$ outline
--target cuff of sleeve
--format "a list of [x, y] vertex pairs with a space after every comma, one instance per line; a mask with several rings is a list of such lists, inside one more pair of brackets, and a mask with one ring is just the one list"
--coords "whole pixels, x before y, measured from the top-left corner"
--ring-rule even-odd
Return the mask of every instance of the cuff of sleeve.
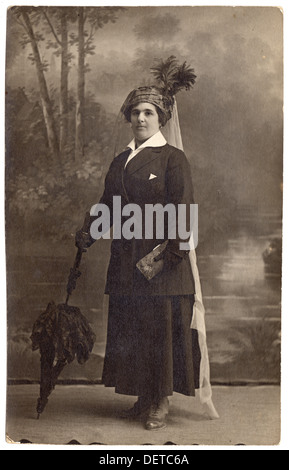
[[167, 246], [167, 250], [171, 253], [172, 253], [177, 256], [183, 259], [186, 257], [189, 252], [188, 250], [180, 250], [178, 246], [178, 243], [177, 245], [174, 243], [170, 243], [170, 240]]

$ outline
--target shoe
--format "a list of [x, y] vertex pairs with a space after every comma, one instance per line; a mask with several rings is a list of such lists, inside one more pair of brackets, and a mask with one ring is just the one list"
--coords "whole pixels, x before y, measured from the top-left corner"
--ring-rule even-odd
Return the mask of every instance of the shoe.
[[151, 404], [151, 400], [150, 400], [146, 397], [139, 397], [137, 401], [131, 409], [125, 410], [121, 413], [121, 418], [126, 419], [135, 419], [140, 417], [149, 411]]
[[167, 397], [164, 397], [157, 402], [152, 405], [151, 405], [148, 417], [145, 426], [147, 430], [157, 430], [162, 429], [166, 427], [166, 417], [169, 411], [169, 401]]

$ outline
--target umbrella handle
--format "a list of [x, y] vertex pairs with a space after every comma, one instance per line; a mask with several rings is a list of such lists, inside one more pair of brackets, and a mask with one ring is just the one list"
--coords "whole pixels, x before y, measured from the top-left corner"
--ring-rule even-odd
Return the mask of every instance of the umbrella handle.
[[[83, 252], [79, 247], [78, 249], [72, 269], [71, 267], [67, 288], [67, 295], [65, 304], [66, 303], [67, 304], [69, 299], [72, 292], [75, 288], [76, 283], [76, 279], [81, 275], [81, 273], [78, 268], [79, 268], [81, 261]], [[84, 222], [82, 229], [84, 232], [88, 232], [90, 225], [90, 213], [86, 211], [86, 214]]]
[[82, 258], [82, 250], [78, 249], [74, 263], [73, 268], [71, 268], [67, 287], [67, 295], [66, 299], [65, 304], [67, 304], [72, 293], [76, 286], [76, 280], [81, 274], [81, 273], [78, 269], [79, 266]]

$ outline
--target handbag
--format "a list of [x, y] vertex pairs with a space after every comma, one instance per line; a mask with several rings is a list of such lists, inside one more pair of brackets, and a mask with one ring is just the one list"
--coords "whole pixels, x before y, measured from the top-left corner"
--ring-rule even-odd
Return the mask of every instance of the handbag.
[[166, 241], [161, 244], [157, 246], [149, 253], [139, 261], [137, 262], [136, 266], [139, 270], [145, 277], [149, 281], [151, 280], [158, 274], [163, 270], [164, 260], [162, 259], [155, 261], [155, 258], [159, 257], [165, 250], [169, 241]]

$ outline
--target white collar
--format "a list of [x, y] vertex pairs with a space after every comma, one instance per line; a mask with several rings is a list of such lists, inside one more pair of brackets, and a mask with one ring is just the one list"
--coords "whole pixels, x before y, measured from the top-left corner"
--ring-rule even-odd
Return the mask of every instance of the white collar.
[[135, 138], [128, 144], [128, 148], [131, 148], [133, 151], [145, 148], [146, 147], [160, 147], [166, 145], [167, 142], [160, 130], [158, 132], [144, 142], [136, 149], [136, 143]]

